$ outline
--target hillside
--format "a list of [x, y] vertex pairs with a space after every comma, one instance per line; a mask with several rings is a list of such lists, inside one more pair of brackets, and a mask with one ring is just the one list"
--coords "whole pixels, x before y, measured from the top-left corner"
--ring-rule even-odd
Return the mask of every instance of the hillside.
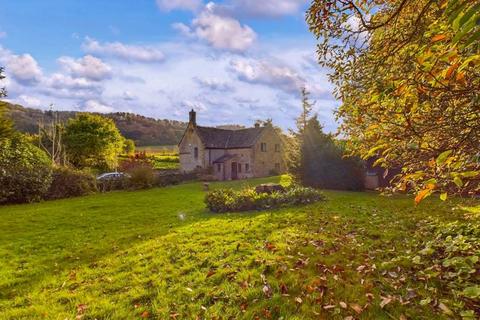
[[[183, 122], [163, 119], [159, 120], [131, 113], [117, 113], [101, 114], [111, 119], [115, 122], [120, 131], [126, 138], [134, 140], [137, 146], [164, 145], [175, 145], [180, 141], [187, 124]], [[36, 109], [26, 108], [19, 105], [7, 104], [7, 110], [14, 122], [17, 130], [27, 133], [38, 133], [38, 121], [48, 121], [53, 115], [53, 111], [44, 111]], [[55, 111], [60, 119], [65, 122], [69, 119], [75, 116], [77, 112], [71, 111]]]

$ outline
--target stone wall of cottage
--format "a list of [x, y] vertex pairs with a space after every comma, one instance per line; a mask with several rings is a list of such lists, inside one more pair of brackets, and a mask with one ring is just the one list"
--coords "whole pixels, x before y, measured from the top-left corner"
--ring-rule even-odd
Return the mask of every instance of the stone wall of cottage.
[[[193, 126], [189, 125], [181, 142], [179, 145], [179, 157], [181, 170], [185, 172], [190, 172], [198, 168], [205, 168], [206, 159], [208, 156], [202, 142], [201, 141]], [[198, 157], [195, 157], [195, 148], [198, 148]]]
[[[284, 173], [286, 169], [284, 157], [284, 148], [279, 137], [273, 128], [267, 128], [259, 138], [253, 148], [233, 149], [205, 149], [196, 131], [194, 125], [190, 124], [186, 130], [185, 135], [179, 146], [179, 153], [181, 170], [185, 172], [190, 172], [199, 168], [206, 169], [210, 169], [217, 180], [232, 180], [232, 163], [234, 162], [237, 168], [237, 175], [238, 179], [243, 179], [268, 176], [274, 173]], [[223, 156], [229, 154], [237, 156], [221, 164], [214, 164], [213, 162]], [[195, 148], [198, 148], [198, 157], [195, 157]], [[262, 144], [265, 144], [267, 150], [262, 150]], [[275, 147], [279, 145], [279, 149]]]
[[[284, 156], [284, 147], [281, 142], [280, 138], [273, 128], [266, 129], [257, 141], [253, 149], [254, 165], [253, 172], [255, 177], [263, 177], [268, 176], [274, 173], [279, 174], [286, 172], [286, 166]], [[266, 144], [266, 151], [262, 151], [262, 143]], [[275, 145], [279, 145], [279, 149], [276, 149]]]
[[216, 150], [212, 150], [212, 155], [214, 154], [216, 158], [212, 158], [212, 163], [217, 159], [224, 155], [236, 155], [236, 157], [225, 162], [220, 164], [213, 164], [213, 170], [216, 180], [232, 180], [232, 165], [234, 162], [237, 169], [237, 179], [245, 179], [254, 177], [253, 166], [253, 150], [250, 148], [244, 148], [242, 149], [234, 149]]

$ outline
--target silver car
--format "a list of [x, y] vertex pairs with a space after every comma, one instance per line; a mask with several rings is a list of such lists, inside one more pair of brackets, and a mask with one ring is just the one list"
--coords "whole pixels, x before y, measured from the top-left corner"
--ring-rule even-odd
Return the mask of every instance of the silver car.
[[130, 177], [128, 174], [120, 172], [112, 172], [108, 173], [104, 173], [100, 175], [97, 177], [97, 181], [106, 181], [119, 180]]

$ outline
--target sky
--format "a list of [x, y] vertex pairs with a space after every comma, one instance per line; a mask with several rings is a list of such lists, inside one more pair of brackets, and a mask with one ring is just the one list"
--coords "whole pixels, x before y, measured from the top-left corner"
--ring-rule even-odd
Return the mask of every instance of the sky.
[[332, 85], [328, 82], [327, 71], [318, 65], [315, 52], [316, 40], [309, 30], [304, 18], [309, 0], [225, 0], [213, 2], [198, 0], [82, 0], [0, 0], [0, 66], [4, 66], [7, 77], [0, 85], [7, 88], [9, 101], [33, 108], [101, 112], [131, 112], [160, 119], [188, 120], [188, 111], [193, 108], [197, 111], [198, 122], [203, 125], [237, 124], [251, 126], [255, 120], [270, 118], [284, 129], [293, 128], [301, 107], [300, 89], [306, 87], [315, 103], [314, 111], [327, 132], [337, 128], [332, 111], [340, 104], [332, 95]]

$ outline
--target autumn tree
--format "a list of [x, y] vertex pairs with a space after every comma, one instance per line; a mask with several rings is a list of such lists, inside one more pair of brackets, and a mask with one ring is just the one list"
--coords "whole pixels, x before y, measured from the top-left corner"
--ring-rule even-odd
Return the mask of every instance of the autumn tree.
[[75, 118], [68, 121], [63, 137], [69, 162], [80, 168], [89, 167], [93, 167], [103, 169], [113, 169], [117, 167], [118, 161], [118, 155], [123, 151], [124, 139], [112, 120], [96, 115], [84, 113], [80, 113]]
[[[6, 117], [5, 112], [6, 107], [6, 103], [0, 100], [0, 139], [6, 138], [11, 136], [13, 132], [13, 124], [11, 120]], [[7, 96], [7, 92], [5, 88], [1, 86], [0, 91], [0, 99], [4, 98]], [[3, 73], [4, 69], [0, 66], [0, 81], [4, 79], [5, 79], [5, 77]]]
[[480, 22], [478, 1], [472, 0], [461, 1], [453, 0], [380, 0], [352, 1], [314, 0], [307, 14], [307, 20], [312, 31], [319, 40], [318, 48], [319, 62], [331, 70], [330, 78], [336, 87], [335, 96], [343, 102], [337, 113], [342, 123], [341, 130], [349, 139], [348, 149], [364, 158], [377, 157], [377, 164], [386, 168], [401, 167], [403, 172], [393, 179], [393, 191], [412, 189], [417, 191], [417, 202], [437, 191], [444, 200], [448, 193], [479, 193], [480, 169], [479, 155], [480, 135]]

